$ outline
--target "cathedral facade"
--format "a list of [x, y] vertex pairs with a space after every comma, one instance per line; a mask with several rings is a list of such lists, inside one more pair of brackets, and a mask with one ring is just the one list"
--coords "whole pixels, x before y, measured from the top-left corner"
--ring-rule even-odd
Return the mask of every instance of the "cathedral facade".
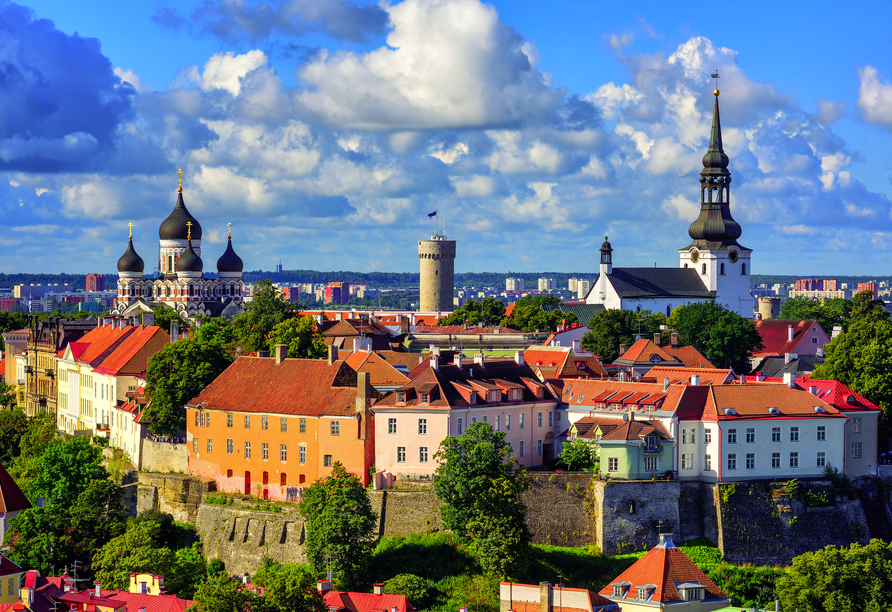
[[703, 159], [703, 169], [700, 174], [701, 211], [689, 228], [690, 244], [678, 250], [679, 268], [613, 268], [613, 248], [606, 238], [601, 248], [600, 272], [586, 298], [586, 303], [601, 305], [607, 309], [646, 310], [668, 314], [679, 305], [713, 299], [727, 309], [749, 318], [753, 316], [753, 299], [750, 292], [751, 257], [752, 251], [736, 242], [742, 233], [741, 226], [731, 217], [729, 159], [723, 149], [718, 99], [719, 91], [715, 90], [715, 105], [709, 148]]
[[242, 280], [243, 263], [232, 247], [231, 225], [226, 249], [217, 262], [217, 278], [208, 278], [204, 276], [201, 254], [202, 227], [185, 206], [182, 186], [180, 182], [176, 206], [159, 228], [159, 246], [158, 277], [144, 277], [144, 262], [133, 247], [132, 229], [127, 249], [117, 263], [119, 273], [117, 302], [113, 313], [123, 316], [134, 316], [143, 312], [149, 312], [162, 305], [175, 309], [182, 318], [193, 319], [202, 316], [223, 316], [230, 318], [240, 313], [243, 307], [244, 284]]

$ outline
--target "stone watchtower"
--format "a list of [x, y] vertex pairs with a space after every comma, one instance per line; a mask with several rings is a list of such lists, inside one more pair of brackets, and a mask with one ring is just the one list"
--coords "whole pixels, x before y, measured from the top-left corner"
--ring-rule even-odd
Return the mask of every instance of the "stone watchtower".
[[420, 265], [420, 305], [419, 310], [423, 312], [450, 312], [454, 310], [453, 302], [454, 284], [454, 262], [456, 254], [456, 241], [447, 239], [446, 235], [438, 232], [428, 240], [419, 241], [418, 246]]

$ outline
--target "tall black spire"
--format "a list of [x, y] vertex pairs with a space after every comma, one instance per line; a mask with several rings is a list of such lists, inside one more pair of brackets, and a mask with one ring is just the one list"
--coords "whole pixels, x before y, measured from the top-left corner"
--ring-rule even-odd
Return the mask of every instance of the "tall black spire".
[[740, 237], [742, 232], [740, 225], [732, 217], [730, 211], [730, 188], [731, 176], [728, 169], [729, 159], [723, 149], [718, 98], [720, 93], [717, 88], [714, 92], [715, 98], [714, 113], [709, 148], [703, 159], [703, 169], [700, 174], [701, 192], [701, 213], [689, 228], [689, 234], [693, 241], [692, 245], [701, 248], [715, 248], [726, 246], [737, 245], [736, 239]]

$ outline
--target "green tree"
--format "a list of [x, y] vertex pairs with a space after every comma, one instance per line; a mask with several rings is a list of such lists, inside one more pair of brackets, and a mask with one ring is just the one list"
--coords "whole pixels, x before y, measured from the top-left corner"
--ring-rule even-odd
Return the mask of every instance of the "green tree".
[[238, 340], [243, 351], [255, 351], [266, 350], [269, 343], [269, 337], [274, 327], [281, 322], [291, 316], [291, 305], [283, 299], [280, 291], [268, 280], [262, 280], [254, 284], [252, 301], [246, 304], [244, 311], [234, 319], [233, 324], [236, 329]]
[[310, 316], [287, 319], [277, 324], [270, 333], [269, 350], [273, 352], [277, 344], [288, 344], [288, 357], [295, 358], [322, 358], [327, 354], [327, 348], [315, 320]]
[[386, 581], [385, 589], [388, 594], [393, 594], [404, 595], [412, 604], [416, 610], [428, 609], [433, 602], [433, 597], [434, 585], [428, 580], [414, 574], [399, 574]]
[[42, 497], [54, 504], [67, 508], [74, 504], [80, 494], [85, 491], [94, 480], [106, 479], [109, 475], [101, 463], [102, 456], [99, 448], [91, 444], [89, 438], [80, 437], [68, 439], [55, 439], [35, 463], [35, 474], [24, 482], [23, 489], [32, 504], [36, 505], [37, 499]]
[[11, 407], [16, 401], [16, 386], [4, 382], [0, 382], [0, 409], [7, 407]]
[[170, 576], [176, 561], [175, 553], [161, 544], [161, 529], [158, 523], [146, 521], [128, 527], [125, 533], [111, 540], [96, 553], [92, 560], [92, 568], [97, 582], [101, 582], [104, 587], [111, 589], [128, 589], [130, 573], [152, 573]]
[[822, 328], [827, 334], [831, 334], [834, 326], [846, 326], [853, 306], [853, 301], [842, 298], [833, 298], [820, 300], [799, 296], [785, 301], [780, 307], [779, 319], [786, 320], [808, 320], [813, 319], [818, 321]]
[[126, 522], [129, 512], [122, 502], [122, 489], [112, 481], [105, 479], [92, 481], [79, 496], [69, 511], [70, 532], [75, 552], [81, 558], [91, 559], [99, 549], [114, 538], [123, 534], [126, 529]]
[[668, 324], [678, 332], [680, 341], [684, 344], [693, 346], [718, 368], [732, 368], [737, 372], [742, 373], [750, 370], [749, 359], [754, 351], [762, 347], [761, 338], [752, 323], [743, 317], [722, 307], [713, 300], [679, 306], [672, 311]]
[[255, 609], [259, 599], [252, 591], [244, 588], [241, 582], [228, 576], [224, 573], [219, 573], [199, 586], [195, 594], [194, 604], [190, 609], [199, 612], [247, 612]]
[[351, 589], [357, 584], [360, 572], [373, 548], [377, 521], [377, 517], [371, 506], [367, 491], [357, 477], [348, 473], [340, 462], [336, 461], [328, 478], [318, 480], [305, 490], [300, 505], [300, 512], [305, 519], [307, 528], [306, 549], [307, 557], [316, 573], [322, 573], [326, 568], [326, 556], [330, 553], [333, 569]]
[[563, 445], [559, 458], [559, 464], [567, 470], [593, 470], [598, 462], [597, 455], [597, 446], [592, 442], [578, 438], [571, 442]]
[[146, 393], [152, 402], [145, 408], [144, 416], [149, 421], [151, 431], [157, 433], [173, 433], [185, 430], [186, 422], [185, 404], [192, 400], [203, 389], [220, 375], [233, 362], [233, 357], [219, 346], [205, 344], [193, 339], [166, 344], [163, 349], [150, 358], [146, 378]]
[[440, 511], [445, 529], [450, 529], [465, 541], [475, 543], [484, 570], [504, 576], [512, 569], [521, 569], [527, 559], [530, 537], [525, 522], [524, 506], [520, 500], [520, 494], [529, 487], [529, 479], [524, 469], [519, 468], [503, 432], [493, 430], [488, 423], [473, 423], [459, 438], [449, 437], [442, 442], [435, 456], [439, 464], [434, 475], [434, 488], [441, 502]]
[[6, 467], [11, 466], [13, 462], [19, 455], [21, 451], [19, 443], [28, 430], [28, 419], [24, 411], [19, 408], [14, 408], [10, 410], [0, 410], [0, 464]]
[[153, 310], [154, 318], [154, 325], [160, 327], [169, 334], [171, 329], [171, 322], [178, 322], [178, 328], [181, 332], [190, 328], [188, 321], [179, 316], [178, 311], [166, 305], [159, 305]]
[[581, 338], [581, 348], [601, 357], [604, 363], [611, 363], [621, 356], [619, 347], [623, 345], [628, 349], [635, 341], [639, 333], [642, 338], [649, 338], [660, 330], [660, 326], [666, 323], [665, 316], [660, 313], [652, 313], [648, 310], [642, 311], [619, 310], [613, 309], [600, 312], [589, 320], [590, 331]]
[[777, 583], [777, 590], [784, 610], [797, 610], [801, 612], [880, 612], [892, 609], [892, 545], [875, 538], [866, 547], [854, 543], [848, 548], [826, 547], [822, 550], [805, 553], [794, 558], [790, 569], [781, 576]]
[[201, 551], [201, 545], [197, 543], [190, 547], [182, 548], [176, 551], [171, 573], [166, 578], [165, 584], [169, 592], [175, 594], [184, 599], [193, 599], [197, 590], [208, 578], [207, 565]]
[[886, 309], [883, 301], [873, 298], [872, 292], [868, 291], [857, 293], [851, 300], [851, 309], [849, 313], [849, 324], [852, 324], [864, 321], [890, 321], [892, 317]]
[[67, 531], [67, 509], [57, 504], [51, 504], [43, 507], [34, 507], [24, 510], [11, 521], [3, 543], [9, 550], [3, 553], [20, 566], [40, 571], [44, 575], [59, 575], [55, 573], [74, 559], [72, 543]]
[[194, 330], [192, 337], [200, 343], [208, 345], [218, 346], [229, 351], [234, 350], [238, 342], [237, 330], [233, 324], [229, 320], [224, 317], [206, 317], [201, 320], [201, 325]]
[[560, 299], [552, 295], [527, 295], [516, 301], [513, 308], [511, 316], [503, 319], [501, 324], [525, 332], [554, 332], [564, 319], [569, 324], [578, 322], [576, 315], [572, 313], [564, 313], [559, 310], [545, 311], [542, 306], [549, 305], [558, 305], [562, 303]]
[[485, 298], [481, 301], [469, 300], [447, 317], [442, 318], [438, 320], [438, 324], [443, 325], [461, 325], [466, 322], [471, 326], [475, 326], [479, 324], [486, 326], [499, 325], [504, 318], [505, 314], [505, 306], [501, 301], [494, 298]]
[[283, 565], [271, 561], [266, 556], [262, 567], [253, 577], [253, 583], [264, 587], [263, 602], [264, 609], [273, 612], [323, 612], [327, 609], [322, 596], [316, 588], [316, 578], [308, 566], [295, 564]]

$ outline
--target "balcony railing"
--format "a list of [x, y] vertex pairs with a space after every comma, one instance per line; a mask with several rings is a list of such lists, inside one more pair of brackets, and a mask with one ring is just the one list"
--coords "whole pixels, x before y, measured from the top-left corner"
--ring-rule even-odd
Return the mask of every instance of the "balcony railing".
[[662, 452], [662, 445], [659, 443], [651, 444], [645, 442], [644, 449], [645, 454], [658, 454]]

